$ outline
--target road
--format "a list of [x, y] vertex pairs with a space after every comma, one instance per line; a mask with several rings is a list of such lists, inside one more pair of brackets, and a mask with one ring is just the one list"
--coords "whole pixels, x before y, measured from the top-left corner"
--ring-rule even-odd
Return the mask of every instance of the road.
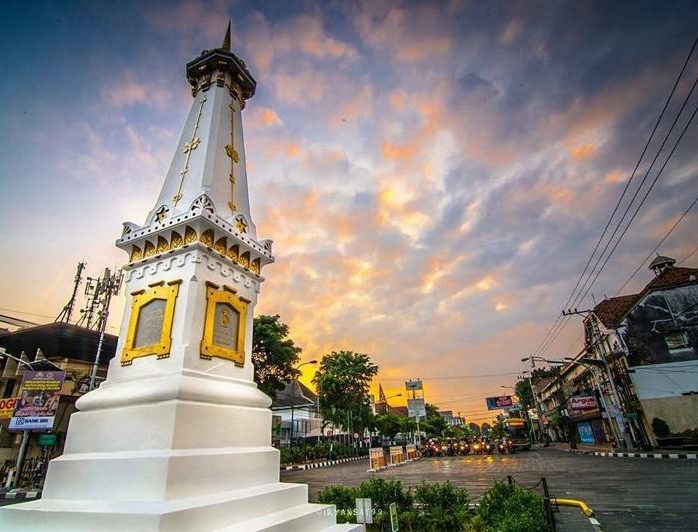
[[[505, 479], [509, 474], [522, 485], [532, 485], [545, 475], [553, 497], [582, 499], [591, 506], [606, 531], [698, 531], [698, 506], [696, 500], [698, 489], [698, 460], [684, 460], [611, 458], [572, 454], [558, 449], [538, 449], [504, 456], [478, 456], [431, 458], [379, 472], [379, 476], [399, 479], [407, 486], [414, 486], [423, 481], [450, 481], [457, 486], [467, 488], [472, 500], [478, 497], [492, 485], [493, 479]], [[334, 467], [282, 473], [282, 481], [309, 484], [310, 499], [314, 501], [318, 491], [328, 484], [341, 484], [355, 486], [372, 475], [366, 471], [367, 462], [359, 461]]]

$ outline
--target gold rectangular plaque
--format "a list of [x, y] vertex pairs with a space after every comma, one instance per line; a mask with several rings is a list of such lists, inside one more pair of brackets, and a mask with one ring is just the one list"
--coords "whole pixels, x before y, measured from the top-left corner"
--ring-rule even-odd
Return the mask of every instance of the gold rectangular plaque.
[[208, 359], [215, 357], [231, 360], [239, 367], [244, 367], [245, 355], [244, 349], [245, 341], [246, 319], [248, 301], [236, 296], [234, 288], [225, 286], [220, 291], [218, 286], [212, 283], [207, 283], [207, 303], [203, 337], [201, 345], [201, 358]]
[[152, 285], [148, 289], [132, 293], [131, 311], [126, 341], [121, 356], [121, 362], [122, 366], [130, 365], [135, 358], [154, 355], [161, 359], [169, 356], [171, 345], [171, 334], [175, 303], [181, 280], [176, 280], [166, 284], [162, 282]]

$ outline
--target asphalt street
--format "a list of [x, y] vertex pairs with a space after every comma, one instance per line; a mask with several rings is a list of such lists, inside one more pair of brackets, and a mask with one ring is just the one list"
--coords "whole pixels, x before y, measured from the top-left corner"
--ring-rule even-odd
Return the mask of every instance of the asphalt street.
[[[493, 479], [505, 479], [509, 474], [522, 485], [533, 486], [545, 475], [553, 497], [582, 499], [589, 504], [606, 531], [698, 531], [698, 460], [674, 460], [594, 457], [574, 454], [555, 449], [538, 449], [507, 455], [430, 458], [375, 473], [382, 477], [399, 479], [407, 486], [414, 486], [423, 481], [450, 481], [458, 486], [467, 488], [472, 499], [476, 499], [492, 485]], [[281, 473], [282, 481], [309, 484], [310, 499], [314, 501], [318, 491], [330, 483], [354, 486], [373, 475], [367, 471], [367, 460], [328, 468]]]

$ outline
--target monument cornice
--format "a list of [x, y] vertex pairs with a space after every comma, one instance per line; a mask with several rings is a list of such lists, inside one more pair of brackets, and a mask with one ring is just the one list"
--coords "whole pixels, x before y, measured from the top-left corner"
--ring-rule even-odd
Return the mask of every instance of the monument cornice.
[[149, 226], [141, 227], [129, 222], [125, 222], [122, 237], [116, 241], [116, 246], [129, 253], [129, 261], [123, 268], [127, 270], [141, 264], [148, 264], [180, 249], [199, 248], [216, 254], [224, 262], [261, 278], [261, 271], [264, 266], [275, 261], [271, 253], [272, 241], [266, 240], [259, 242], [245, 234], [248, 223], [242, 213], [235, 217], [235, 227], [217, 215], [213, 206], [207, 196], [203, 195], [192, 204], [190, 211], [167, 218], [167, 211], [162, 208], [159, 212], [163, 213], [162, 217], [157, 216]]

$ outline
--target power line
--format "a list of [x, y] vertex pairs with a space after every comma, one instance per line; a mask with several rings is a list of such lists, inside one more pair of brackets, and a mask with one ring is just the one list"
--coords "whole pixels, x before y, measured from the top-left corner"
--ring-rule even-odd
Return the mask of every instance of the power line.
[[[698, 105], [687, 122], [667, 157], [642, 198], [636, 207], [634, 212], [597, 272], [596, 268], [616, 233], [622, 224], [626, 214], [630, 211], [633, 203], [667, 141], [680, 117], [695, 88], [698, 84], [697, 76], [692, 87], [675, 118], [673, 123], [646, 173], [627, 207], [625, 212], [602, 251], [590, 273], [583, 285], [582, 290], [573, 303], [575, 306], [584, 300], [627, 232], [650, 194], [691, 124], [698, 110]], [[567, 322], [563, 322], [553, 336], [549, 339], [540, 352], [544, 353], [562, 331]], [[590, 275], [594, 275], [593, 280]]]
[[[622, 291], [649, 259], [659, 248], [686, 216], [690, 211], [698, 202], [698, 196], [697, 196], [688, 207], [672, 226], [644, 259], [640, 263], [638, 266], [630, 276], [615, 293], [616, 296]], [[695, 252], [698, 248], [696, 248]]]
[[[670, 103], [695, 49], [698, 44], [698, 35], [693, 43], [691, 48], [677, 77], [670, 93], [655, 124], [651, 133], [639, 157], [634, 169], [623, 190], [594, 248], [567, 301], [563, 306], [564, 309], [569, 305], [573, 298], [576, 291], [604, 237], [623, 200], [647, 150]], [[566, 320], [560, 313], [557, 317], [539, 345], [535, 351], [538, 354], [543, 352], [551, 342], [547, 342], [551, 334], [562, 318], [562, 323], [559, 328], [564, 328], [568, 320]], [[613, 236], [608, 241], [612, 241]], [[632, 199], [628, 208], [632, 203]]]
[[[630, 220], [626, 226], [599, 270], [593, 280], [587, 291], [582, 297], [582, 299], [587, 295], [589, 291], [617, 248], [642, 206], [651, 192], [653, 188], [675, 151], [692, 122], [698, 112], [698, 106], [697, 106], [685, 126], [681, 134], [674, 145], [670, 153], [639, 204]], [[695, 81], [698, 83], [698, 76]]]
[[698, 251], [698, 246], [697, 246], [686, 256], [682, 259], [681, 260], [678, 264], [679, 265], [683, 264], [685, 262]]
[[[601, 261], [605, 252], [623, 223], [634, 202], [642, 188], [671, 135], [695, 89], [698, 84], [698, 76], [697, 76], [688, 94], [684, 100], [669, 130], [666, 134], [663, 141], [641, 181], [634, 193], [623, 215], [619, 221], [583, 285], [574, 304], [581, 302], [586, 296], [617, 247], [620, 242], [635, 219], [640, 209], [646, 200], [662, 173], [666, 165], [671, 158], [676, 148], [682, 139], [687, 129], [690, 125], [695, 115], [695, 111], [687, 123], [667, 158], [662, 166], [654, 178], [645, 194], [637, 206], [632, 216], [598, 271], [595, 269]], [[587, 284], [596, 270], [596, 275], [588, 286]]]
[[[422, 381], [441, 380], [455, 380], [462, 379], [481, 378], [505, 376], [517, 375], [522, 374], [520, 370], [515, 372], [472, 375], [449, 375], [426, 377], [421, 378]], [[382, 382], [387, 381], [394, 381], [398, 380], [401, 381], [410, 379], [410, 377], [390, 377], [386, 378], [375, 379]]]

